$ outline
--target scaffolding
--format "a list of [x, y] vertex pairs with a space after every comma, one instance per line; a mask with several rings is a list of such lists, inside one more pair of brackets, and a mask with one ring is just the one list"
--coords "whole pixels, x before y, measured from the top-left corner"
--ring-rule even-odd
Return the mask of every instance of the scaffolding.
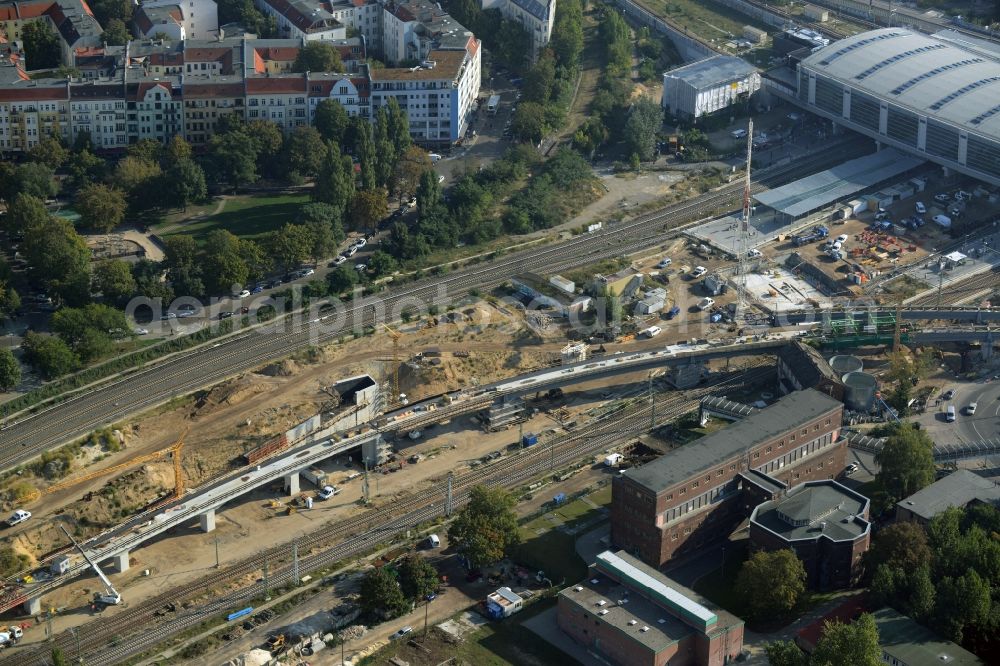
[[487, 431], [495, 431], [504, 429], [527, 420], [527, 410], [523, 400], [515, 396], [505, 396], [499, 401], [493, 403], [485, 413], [485, 427]]

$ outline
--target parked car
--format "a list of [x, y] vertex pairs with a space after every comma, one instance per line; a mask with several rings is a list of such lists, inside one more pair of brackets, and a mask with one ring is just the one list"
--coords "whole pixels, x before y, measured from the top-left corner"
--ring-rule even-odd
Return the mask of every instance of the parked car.
[[432, 163], [436, 163], [442, 159], [442, 155], [435, 153], [431, 153], [430, 152], [429, 157], [431, 159]]
[[355, 270], [359, 272], [363, 272], [367, 270], [367, 264], [363, 263], [359, 263], [355, 265]]
[[339, 493], [339, 489], [335, 488], [334, 486], [326, 485], [317, 493], [317, 497], [321, 500], [327, 500]]
[[364, 248], [367, 244], [367, 240], [363, 237], [356, 240], [351, 246], [359, 249]]
[[712, 307], [715, 303], [714, 299], [710, 297], [706, 297], [701, 300], [697, 305], [698, 309], [703, 311], [708, 309]]
[[238, 297], [241, 298], [249, 297], [251, 294], [249, 290], [244, 289], [239, 293]]
[[946, 193], [940, 193], [934, 196], [934, 201], [941, 203], [946, 203], [950, 201], [952, 197]]
[[696, 266], [691, 273], [694, 278], [699, 278], [707, 273], [707, 269], [702, 266]]
[[28, 511], [21, 509], [19, 509], [14, 511], [12, 515], [7, 519], [6, 524], [11, 527], [26, 521], [31, 518], [32, 514]]
[[234, 314], [234, 313], [230, 311], [223, 311], [218, 313], [218, 319], [221, 320], [225, 319], [230, 318], [235, 315]]
[[954, 398], [955, 394], [955, 390], [951, 389], [949, 389], [941, 395], [941, 399], [944, 400], [950, 400]]
[[390, 636], [390, 640], [397, 640], [403, 637], [412, 632], [412, 627], [408, 626], [405, 626]]
[[746, 137], [747, 133], [745, 129], [740, 128], [730, 132], [732, 138], [737, 139], [741, 139]]
[[251, 291], [252, 294], [256, 294], [260, 293], [264, 290], [264, 286], [262, 285], [256, 285]]
[[747, 252], [749, 258], [758, 258], [762, 256], [763, 256], [761, 251], [755, 248], [748, 250], [748, 254]]
[[149, 333], [148, 329], [138, 327], [133, 330], [135, 335], [139, 335], [140, 336], [144, 335], [148, 335]]
[[835, 240], [836, 243], [840, 243], [842, 244], [847, 241], [849, 237], [848, 236], [847, 234], [842, 234], [838, 236], [837, 236]]
[[661, 269], [668, 267], [672, 263], [672, 259], [668, 257], [662, 259], [656, 264], [656, 268]]
[[342, 264], [347, 261], [347, 257], [343, 255], [339, 255], [332, 263], [331, 261], [330, 267], [338, 266]]
[[973, 402], [968, 405], [967, 410], [967, 414], [971, 416], [975, 414], [978, 406], [977, 402]]
[[845, 469], [845, 475], [849, 476], [855, 473], [860, 467], [855, 463], [850, 463]]
[[927, 211], [925, 204], [918, 200], [915, 204], [915, 209], [918, 214], [925, 214]]

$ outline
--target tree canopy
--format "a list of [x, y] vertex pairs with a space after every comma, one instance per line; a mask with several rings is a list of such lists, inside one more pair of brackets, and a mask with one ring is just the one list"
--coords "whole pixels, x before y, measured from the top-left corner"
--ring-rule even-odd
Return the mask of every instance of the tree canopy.
[[292, 66], [292, 71], [297, 73], [312, 72], [345, 72], [344, 67], [339, 53], [333, 45], [324, 41], [307, 41], [304, 47], [300, 49]]
[[359, 602], [363, 612], [370, 616], [385, 619], [389, 619], [400, 616], [410, 608], [411, 604], [407, 600], [398, 582], [387, 566], [370, 569], [366, 574], [361, 585]]
[[822, 636], [817, 643], [810, 660], [811, 666], [882, 666], [882, 650], [874, 617], [866, 612], [849, 624], [837, 622], [827, 622]]
[[520, 542], [517, 519], [514, 509], [516, 501], [512, 495], [502, 488], [475, 486], [470, 492], [469, 503], [462, 510], [449, 528], [449, 539], [466, 558], [473, 567], [490, 565], [502, 559], [508, 548]]
[[933, 482], [935, 477], [935, 469], [933, 457], [933, 442], [924, 430], [919, 430], [912, 424], [907, 423], [894, 426], [883, 447], [875, 456], [875, 462], [881, 467], [876, 477], [883, 490], [892, 498], [898, 501], [920, 490]]
[[803, 565], [791, 549], [784, 549], [773, 551], [757, 551], [743, 565], [738, 575], [735, 588], [737, 594], [755, 619], [770, 615], [782, 615], [792, 610], [798, 602], [805, 589], [806, 574]]

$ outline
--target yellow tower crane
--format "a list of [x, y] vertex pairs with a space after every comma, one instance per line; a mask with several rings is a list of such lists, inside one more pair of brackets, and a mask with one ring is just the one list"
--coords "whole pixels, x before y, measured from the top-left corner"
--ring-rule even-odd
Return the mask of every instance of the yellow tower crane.
[[149, 461], [160, 459], [168, 455], [172, 455], [175, 482], [174, 497], [179, 499], [184, 493], [184, 478], [183, 474], [181, 452], [188, 429], [186, 429], [180, 438], [168, 447], [158, 451], [133, 458], [118, 465], [61, 481], [46, 488], [31, 499], [36, 499], [40, 495], [48, 495], [95, 478], [112, 475]]
[[399, 340], [403, 335], [384, 323], [382, 325], [385, 329], [392, 339], [393, 355], [393, 371], [392, 371], [390, 404], [394, 404], [398, 403], [400, 399], [399, 384], [399, 369], [401, 361], [399, 355]]

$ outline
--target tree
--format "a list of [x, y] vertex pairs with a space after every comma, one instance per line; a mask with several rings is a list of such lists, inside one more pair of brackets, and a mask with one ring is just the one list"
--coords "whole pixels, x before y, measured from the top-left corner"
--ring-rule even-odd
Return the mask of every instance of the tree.
[[879, 643], [879, 636], [873, 615], [865, 613], [849, 624], [837, 622], [827, 622], [822, 636], [817, 643], [810, 662], [815, 666], [882, 666], [882, 649]]
[[373, 190], [377, 187], [376, 172], [376, 151], [371, 124], [366, 120], [360, 117], [355, 117], [353, 127], [356, 140], [356, 154], [361, 170], [361, 189], [366, 190]]
[[47, 379], [53, 379], [76, 370], [79, 365], [79, 360], [66, 343], [58, 337], [54, 336], [39, 334], [29, 330], [25, 335], [22, 345], [28, 363], [37, 369], [42, 376]]
[[127, 262], [119, 260], [109, 260], [97, 264], [94, 268], [94, 288], [101, 293], [108, 302], [120, 304], [136, 293], [137, 285], [133, 275], [131, 265]]
[[18, 194], [9, 207], [8, 214], [0, 220], [4, 220], [6, 229], [11, 235], [23, 234], [28, 228], [37, 228], [44, 224], [50, 216], [42, 200], [35, 196], [28, 194]]
[[796, 644], [792, 641], [775, 641], [767, 645], [765, 649], [770, 666], [807, 666], [808, 662], [808, 658]]
[[312, 197], [315, 201], [333, 205], [342, 211], [347, 209], [351, 203], [355, 188], [355, 177], [352, 159], [348, 156], [342, 155], [337, 146], [331, 144], [325, 161], [315, 182]]
[[395, 259], [389, 254], [380, 250], [372, 254], [367, 263], [368, 269], [377, 277], [389, 275], [396, 271], [398, 267]]
[[392, 192], [402, 200], [415, 192], [421, 177], [424, 173], [432, 170], [432, 163], [428, 153], [417, 146], [411, 146], [401, 153], [395, 165], [392, 187]]
[[326, 161], [327, 147], [317, 129], [311, 126], [303, 126], [295, 129], [285, 140], [284, 153], [288, 170], [307, 177], [313, 177], [318, 174]]
[[929, 617], [934, 607], [936, 592], [930, 576], [930, 566], [922, 566], [913, 573], [909, 580], [909, 593], [904, 605], [904, 612], [915, 619], [922, 621]]
[[215, 294], [226, 294], [241, 289], [249, 280], [249, 270], [241, 252], [240, 239], [225, 229], [216, 229], [209, 233], [206, 238], [201, 262], [204, 281], [209, 292]]
[[21, 298], [17, 291], [12, 287], [8, 287], [5, 282], [0, 281], [0, 319], [6, 318], [10, 318], [17, 313], [21, 307]]
[[325, 141], [340, 145], [350, 122], [350, 117], [342, 105], [337, 100], [325, 99], [318, 103], [315, 113], [315, 127]]
[[49, 69], [58, 67], [61, 61], [61, 52], [60, 39], [47, 20], [33, 20], [24, 24], [21, 29], [22, 38], [27, 61], [26, 69], [36, 70]]
[[52, 666], [67, 666], [67, 661], [60, 647], [53, 647], [51, 651], [51, 656]]
[[167, 167], [175, 165], [184, 160], [192, 159], [193, 155], [193, 147], [183, 137], [176, 135], [171, 138], [163, 152], [162, 160]]
[[[48, 166], [39, 162], [27, 162], [16, 167], [14, 178], [13, 194], [22, 193], [34, 196], [42, 200], [48, 199], [58, 194], [58, 186], [53, 177], [53, 170]], [[40, 23], [40, 20], [33, 23]]]
[[656, 133], [661, 127], [663, 120], [663, 112], [660, 106], [652, 100], [641, 96], [632, 107], [625, 125], [623, 137], [628, 147], [629, 152], [638, 154], [641, 161], [648, 161], [654, 158], [656, 143]]
[[524, 78], [523, 92], [525, 101], [536, 102], [543, 105], [548, 102], [553, 91], [556, 78], [556, 63], [552, 51], [546, 49]]
[[932, 555], [924, 529], [915, 522], [904, 521], [888, 525], [876, 534], [872, 546], [867, 555], [867, 563], [870, 571], [883, 564], [909, 571], [914, 571], [919, 568], [930, 564]]
[[107, 354], [111, 349], [112, 338], [126, 337], [131, 334], [130, 323], [122, 311], [103, 304], [90, 304], [82, 308], [63, 308], [54, 313], [51, 320], [52, 329], [75, 353], [82, 361], [86, 362]]
[[492, 564], [502, 559], [509, 548], [519, 542], [517, 518], [514, 509], [516, 501], [505, 489], [478, 485], [471, 489], [469, 502], [449, 528], [448, 533], [450, 540], [465, 557], [473, 568]]
[[70, 305], [81, 305], [90, 298], [90, 263], [91, 253], [84, 240], [75, 230], [68, 220], [47, 215], [24, 229], [25, 235], [22, 250], [28, 262], [32, 275], [36, 282], [44, 284], [51, 293]]
[[94, 181], [101, 180], [104, 176], [107, 166], [106, 162], [92, 153], [88, 149], [84, 149], [78, 152], [74, 152], [69, 158], [69, 170], [75, 186], [80, 187]]
[[412, 601], [423, 600], [438, 589], [438, 571], [425, 559], [414, 552], [402, 559], [398, 568], [400, 586], [404, 595]]
[[248, 280], [259, 280], [269, 271], [273, 263], [270, 257], [261, 244], [253, 240], [243, 238], [240, 242], [240, 254], [247, 267], [248, 275]]
[[102, 233], [108, 233], [123, 221], [126, 210], [125, 195], [121, 190], [98, 183], [93, 183], [85, 186], [78, 192], [75, 203], [76, 210], [80, 213], [82, 222], [88, 227]]
[[558, 62], [565, 67], [575, 67], [579, 62], [583, 47], [582, 8], [577, 0], [564, 0], [558, 4], [551, 39], [549, 46], [554, 53]]
[[410, 604], [406, 599], [400, 586], [387, 567], [379, 567], [369, 570], [361, 584], [360, 593], [360, 606], [365, 613], [371, 616], [389, 619], [400, 616], [410, 609]]
[[395, 147], [397, 154], [402, 154], [412, 146], [412, 137], [409, 130], [408, 115], [402, 111], [395, 97], [390, 97], [387, 107], [389, 119], [389, 138]]
[[130, 154], [121, 159], [116, 166], [112, 181], [126, 192], [130, 206], [137, 210], [147, 209], [155, 206], [162, 200], [163, 196], [161, 180], [162, 170], [157, 160], [142, 155], [142, 151], [137, 150], [135, 155]]
[[161, 299], [161, 303], [167, 303], [173, 299], [173, 290], [170, 285], [162, 280], [164, 269], [160, 263], [146, 259], [142, 259], [132, 265], [132, 275], [136, 284], [136, 293], [150, 299]]
[[270, 233], [265, 243], [276, 263], [286, 272], [301, 264], [309, 257], [312, 250], [313, 239], [309, 229], [303, 225], [287, 223], [280, 229]]
[[101, 36], [104, 44], [118, 46], [124, 45], [130, 40], [130, 34], [124, 22], [119, 19], [113, 19], [107, 23]]
[[123, 22], [129, 21], [133, 15], [133, 4], [128, 0], [93, 0], [90, 4], [96, 17], [101, 25], [106, 25], [113, 20], [119, 20]]
[[331, 294], [341, 294], [347, 292], [355, 286], [359, 280], [358, 272], [351, 267], [345, 264], [341, 264], [327, 275], [327, 280]]
[[292, 67], [292, 71], [297, 73], [312, 72], [345, 72], [339, 53], [335, 47], [325, 41], [309, 41], [298, 53]]
[[514, 113], [511, 123], [511, 130], [514, 137], [520, 140], [538, 144], [544, 136], [545, 126], [545, 110], [543, 106], [536, 102], [525, 101], [519, 105]]
[[959, 578], [945, 577], [938, 582], [934, 613], [936, 620], [936, 625], [946, 637], [956, 642], [961, 642], [966, 628], [983, 622], [989, 617], [991, 605], [990, 585], [975, 571], [971, 569]]
[[933, 456], [933, 442], [924, 430], [918, 430], [911, 424], [900, 424], [895, 426], [882, 449], [875, 455], [875, 461], [880, 467], [877, 479], [883, 490], [892, 498], [898, 501], [922, 489], [934, 481], [935, 471]]
[[58, 138], [54, 136], [48, 136], [39, 141], [28, 153], [28, 156], [31, 161], [43, 164], [53, 171], [58, 169], [65, 163], [69, 156], [69, 152]]
[[806, 574], [802, 563], [790, 548], [770, 552], [760, 551], [755, 553], [743, 564], [736, 582], [736, 592], [750, 612], [753, 617], [759, 618], [769, 615], [781, 615], [790, 611], [798, 602], [805, 589]]
[[209, 156], [217, 182], [226, 184], [234, 190], [254, 182], [258, 179], [257, 166], [258, 153], [255, 142], [248, 140], [248, 136], [241, 132], [229, 132], [213, 136], [209, 145]]
[[9, 348], [0, 348], [0, 390], [5, 391], [9, 391], [19, 385], [21, 380], [21, 370], [20, 365]]
[[355, 193], [352, 202], [352, 228], [360, 230], [366, 229], [374, 230], [378, 222], [386, 216], [388, 211], [388, 206], [385, 191], [380, 189], [378, 190], [366, 190]]
[[[322, 260], [335, 254], [339, 243], [344, 237], [342, 228], [340, 228], [338, 220], [336, 229], [330, 224], [322, 222], [311, 222], [305, 225], [311, 238], [309, 256], [315, 264]], [[324, 204], [311, 204], [315, 206]], [[340, 236], [336, 235], [339, 230]]]
[[203, 200], [207, 195], [207, 188], [205, 176], [203, 169], [191, 159], [182, 158], [168, 168], [166, 175], [166, 186], [170, 193], [169, 202], [178, 204], [186, 211], [188, 204]]
[[164, 265], [167, 270], [167, 278], [177, 294], [198, 297], [204, 296], [205, 291], [200, 263], [198, 261], [198, 250], [196, 242], [192, 237], [185, 235], [175, 235], [164, 239], [165, 255]]

